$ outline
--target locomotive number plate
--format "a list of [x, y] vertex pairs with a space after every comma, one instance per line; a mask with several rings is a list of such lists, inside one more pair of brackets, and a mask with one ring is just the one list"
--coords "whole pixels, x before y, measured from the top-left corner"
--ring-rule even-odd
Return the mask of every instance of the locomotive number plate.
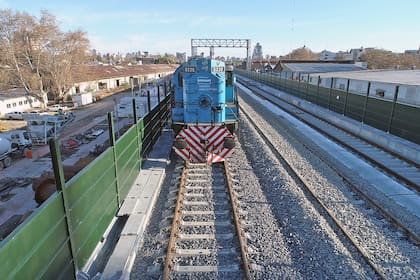
[[196, 67], [190, 66], [185, 66], [184, 68], [184, 72], [187, 73], [195, 73], [196, 71]]
[[212, 67], [212, 72], [224, 72], [224, 67], [222, 66], [214, 66], [216, 67]]

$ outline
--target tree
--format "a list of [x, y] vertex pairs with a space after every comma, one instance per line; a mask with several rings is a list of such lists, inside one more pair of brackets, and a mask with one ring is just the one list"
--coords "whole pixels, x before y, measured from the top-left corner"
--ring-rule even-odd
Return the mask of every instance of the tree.
[[46, 55], [45, 60], [47, 64], [46, 70], [48, 73], [47, 77], [49, 77], [51, 86], [55, 93], [55, 97], [58, 99], [62, 99], [65, 94], [70, 90], [74, 83], [73, 74], [78, 68], [82, 67], [82, 65], [88, 58], [87, 52], [88, 46], [88, 41], [85, 36], [85, 33], [81, 31], [75, 31], [73, 32], [61, 33], [57, 34], [57, 38], [46, 46]]
[[156, 60], [156, 64], [174, 64], [176, 60], [176, 57], [172, 55], [170, 55], [166, 53], [165, 54], [164, 56], [159, 56]]
[[26, 13], [14, 12], [10, 10], [0, 10], [0, 65], [8, 71], [5, 76], [10, 87], [22, 87], [29, 95], [39, 99], [44, 108], [47, 101], [47, 93], [50, 92], [56, 97], [61, 98], [68, 90], [73, 83], [72, 72], [81, 64], [85, 61], [89, 43], [84, 32], [80, 31], [81, 30], [63, 33], [59, 30], [57, 22], [54, 16], [45, 11], [41, 11], [41, 15], [39, 19]]
[[308, 48], [304, 47], [293, 50], [292, 52], [285, 56], [287, 59], [292, 60], [317, 60], [319, 59], [318, 54], [313, 52]]
[[0, 65], [0, 90], [6, 90], [10, 88], [9, 83], [10, 78], [9, 67], [4, 66]]
[[364, 51], [360, 58], [361, 61], [367, 62], [369, 70], [370, 69], [385, 69], [394, 68], [398, 66], [398, 58], [396, 54], [394, 54], [390, 51], [389, 51], [382, 49], [370, 49]]
[[370, 49], [364, 51], [360, 58], [361, 61], [367, 62], [369, 69], [412, 69], [420, 67], [420, 54], [404, 53], [395, 53], [382, 49]]

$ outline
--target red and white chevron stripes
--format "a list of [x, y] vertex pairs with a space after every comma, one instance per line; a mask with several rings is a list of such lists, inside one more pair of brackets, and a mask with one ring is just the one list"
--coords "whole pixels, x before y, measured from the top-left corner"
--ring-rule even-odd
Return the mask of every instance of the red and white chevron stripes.
[[187, 145], [185, 148], [173, 147], [177, 154], [186, 161], [198, 163], [202, 163], [206, 162], [209, 163], [222, 161], [233, 152], [233, 149], [223, 148], [225, 137], [233, 136], [226, 127], [214, 126], [191, 126], [181, 130], [176, 137], [174, 141], [185, 141]]

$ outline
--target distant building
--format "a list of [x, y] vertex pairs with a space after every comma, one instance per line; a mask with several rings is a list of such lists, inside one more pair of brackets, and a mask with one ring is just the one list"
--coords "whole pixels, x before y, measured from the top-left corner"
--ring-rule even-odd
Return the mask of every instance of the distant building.
[[324, 61], [333, 61], [337, 60], [337, 53], [325, 50], [323, 50], [320, 54], [319, 56], [319, 60]]
[[34, 97], [29, 95], [22, 89], [10, 89], [12, 90], [0, 91], [0, 116], [3, 116], [8, 113], [13, 112], [22, 112], [29, 111], [34, 108], [41, 106], [41, 102]]
[[179, 63], [181, 63], [185, 62], [187, 57], [186, 52], [177, 52], [176, 55], [176, 57]]
[[420, 53], [420, 46], [418, 50], [405, 50], [404, 53], [406, 54], [419, 55]]
[[138, 64], [155, 64], [156, 60], [154, 57], [137, 57], [136, 60]]
[[359, 48], [354, 48], [349, 51], [344, 52], [340, 51], [341, 52], [333, 52], [325, 50], [322, 51], [319, 56], [319, 60], [324, 61], [339, 61], [337, 60], [346, 61], [358, 61], [363, 53], [364, 51], [374, 49], [372, 48], [365, 48], [361, 47]]
[[366, 69], [358, 64], [354, 64], [346, 62], [342, 63], [323, 62], [309, 61], [292, 61], [286, 62], [281, 60], [274, 68], [274, 72], [281, 72], [281, 76], [284, 78], [288, 78], [297, 79], [299, 76], [304, 75], [318, 73], [338, 72], [345, 71], [358, 71]]
[[349, 54], [351, 55], [350, 59], [354, 61], [358, 61], [363, 53], [363, 52], [367, 50], [371, 50], [374, 48], [365, 48], [361, 47], [359, 48], [355, 48], [350, 50]]
[[263, 58], [262, 46], [258, 43], [257, 43], [254, 48], [252, 56], [252, 60], [262, 60]]
[[77, 73], [75, 73], [75, 85], [70, 89], [69, 94], [72, 95], [88, 92], [94, 92], [116, 88], [131, 83], [132, 79], [135, 85], [140, 83], [144, 83], [150, 80], [157, 80], [172, 74], [179, 65], [175, 64], [149, 64], [145, 65], [120, 65], [116, 66], [112, 65], [95, 65], [87, 66]]

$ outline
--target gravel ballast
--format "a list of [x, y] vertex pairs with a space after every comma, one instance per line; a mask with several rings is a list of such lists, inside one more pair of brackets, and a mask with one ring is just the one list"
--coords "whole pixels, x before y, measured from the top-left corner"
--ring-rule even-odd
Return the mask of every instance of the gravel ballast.
[[[282, 118], [264, 110], [263, 106], [251, 99], [246, 100], [252, 104], [253, 109], [257, 110], [259, 114], [255, 113], [242, 99], [242, 104], [253, 120], [270, 138], [276, 147], [298, 171], [306, 182], [340, 222], [341, 224], [364, 250], [369, 259], [379, 268], [381, 274], [387, 278], [394, 278], [417, 279], [420, 275], [418, 263], [420, 263], [418, 247], [405, 238], [403, 234], [353, 192], [348, 187], [338, 175], [329, 166], [326, 159], [320, 160], [314, 153], [307, 150], [305, 146], [310, 144], [311, 140], [295, 131], [291, 125]], [[265, 168], [266, 162], [259, 168], [253, 163], [254, 171], [256, 173]], [[270, 178], [264, 174], [263, 178]], [[359, 183], [364, 184], [363, 180]]]
[[[290, 175], [245, 118], [241, 117], [240, 128], [237, 134], [239, 142], [235, 148], [235, 152], [229, 159], [229, 165], [234, 175], [234, 185], [237, 192], [243, 229], [247, 238], [252, 278], [260, 279], [376, 279], [377, 275], [312, 198]], [[416, 279], [420, 278], [418, 247], [405, 238], [403, 234], [373, 209], [348, 187], [342, 179], [326, 162], [325, 153], [322, 160], [304, 146], [310, 146], [310, 139], [293, 130], [292, 126], [279, 116], [269, 112], [260, 104], [251, 99], [240, 99], [241, 105], [272, 141], [277, 150], [282, 152], [318, 196], [365, 251], [371, 261], [380, 268], [381, 274], [389, 279]], [[139, 249], [131, 275], [131, 279], [158, 279], [161, 275], [160, 264], [163, 263], [169, 231], [168, 202], [174, 194], [168, 194], [176, 176], [176, 172], [166, 178], [143, 241]], [[174, 170], [174, 163], [168, 169], [168, 175]], [[255, 113], [245, 102], [251, 103]]]

